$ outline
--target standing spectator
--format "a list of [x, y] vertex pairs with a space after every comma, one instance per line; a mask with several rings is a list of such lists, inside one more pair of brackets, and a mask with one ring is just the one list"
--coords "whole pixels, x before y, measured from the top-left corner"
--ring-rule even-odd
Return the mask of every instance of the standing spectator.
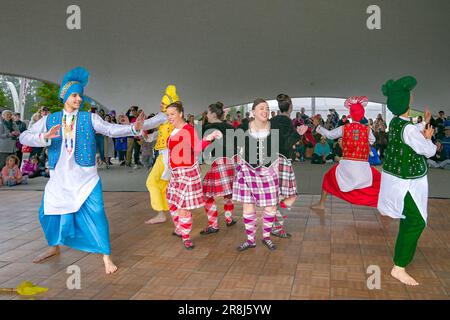
[[275, 111], [271, 111], [271, 118], [274, 118], [276, 116], [276, 112]]
[[6, 160], [6, 164], [1, 171], [2, 175], [3, 184], [6, 186], [13, 186], [21, 184], [26, 184], [27, 180], [27, 178], [22, 176], [22, 174], [18, 166], [19, 162], [18, 163], [19, 159], [14, 155], [9, 155]]
[[[296, 116], [292, 121], [292, 126], [293, 126], [295, 130], [297, 127], [305, 124], [305, 120], [302, 117], [302, 116], [301, 112], [297, 112], [296, 115]], [[304, 108], [301, 109], [304, 111]]]
[[250, 113], [248, 112], [245, 113], [245, 117], [246, 118], [242, 119], [241, 124], [245, 125], [249, 123], [250, 119]]
[[346, 115], [343, 115], [341, 119], [338, 122], [337, 127], [343, 126], [344, 125], [348, 123], [348, 119]]
[[42, 106], [39, 111], [41, 118], [49, 115], [50, 113], [49, 108], [45, 106]]
[[376, 139], [375, 146], [375, 147], [379, 154], [381, 159], [385, 158], [384, 157], [384, 152], [387, 146], [388, 142], [387, 140], [386, 125], [383, 119], [381, 114], [378, 114], [377, 118], [374, 123], [374, 135]]
[[[150, 169], [154, 163], [153, 158], [154, 160], [154, 146], [156, 141], [157, 135], [157, 130], [153, 129], [151, 129], [143, 132], [141, 141], [142, 141], [141, 145], [142, 157], [142, 163], [145, 168]], [[154, 112], [147, 117], [147, 119], [149, 119], [155, 116]], [[193, 114], [192, 117], [194, 117]]]
[[[335, 129], [338, 124], [339, 120], [339, 115], [334, 108], [330, 108], [329, 111], [332, 117], [333, 128], [334, 127]], [[321, 125], [323, 126], [323, 122]]]
[[[115, 151], [114, 148], [114, 142], [112, 138], [107, 136], [104, 136], [104, 155], [107, 166], [112, 165], [111, 158], [114, 158]], [[112, 120], [110, 115], [106, 115], [104, 120], [109, 123], [112, 123]]]
[[[126, 162], [126, 166], [131, 167], [132, 156], [133, 154], [133, 149], [135, 148], [134, 137], [128, 137], [127, 142]], [[138, 106], [131, 106], [129, 110], [127, 111], [126, 116], [128, 117], [129, 123], [133, 123], [136, 121], [138, 113]], [[136, 157], [135, 160], [135, 164], [137, 164], [136, 161]], [[136, 155], [136, 150], [135, 153]]]
[[325, 122], [325, 127], [327, 130], [331, 130], [335, 128], [334, 127], [332, 119], [332, 115], [330, 114], [327, 115], [327, 120]]
[[439, 117], [435, 120], [436, 134], [436, 139], [441, 139], [445, 137], [444, 128], [445, 130], [445, 120], [446, 120], [444, 111], [439, 111]]
[[105, 117], [105, 113], [104, 109], [100, 109], [99, 114], [102, 119], [106, 118]]
[[9, 155], [14, 153], [15, 149], [16, 140], [20, 133], [15, 125], [12, 120], [12, 112], [9, 110], [4, 110], [2, 113], [2, 117], [0, 121], [0, 169], [6, 164], [6, 159]]
[[[13, 121], [15, 124], [17, 128], [20, 133], [24, 132], [27, 128], [26, 123], [25, 124], [22, 120], [21, 122], [21, 114], [19, 113], [14, 113], [13, 117]], [[22, 145], [19, 140], [18, 138], [16, 141], [16, 154], [19, 159], [19, 163], [22, 163], [22, 159], [23, 155], [22, 150]]]
[[[108, 169], [109, 167], [105, 158], [104, 136], [101, 134], [96, 132], [95, 135], [96, 146], [97, 150], [96, 151], [99, 156], [99, 160], [97, 162], [98, 167], [101, 168], [104, 164]], [[96, 113], [101, 116], [96, 107], [91, 107], [91, 113]]]
[[374, 123], [372, 118], [371, 117], [368, 121], [368, 125], [372, 132], [373, 134], [374, 132]]
[[314, 164], [322, 164], [326, 162], [331, 162], [331, 164], [334, 160], [335, 156], [336, 155], [332, 154], [331, 149], [325, 137], [322, 136], [321, 140], [320, 138], [320, 143], [317, 143], [314, 150], [314, 154], [313, 154], [311, 163]]
[[126, 159], [127, 145], [127, 137], [117, 137], [115, 141], [115, 150], [117, 151], [119, 160], [120, 162], [120, 166], [125, 166], [126, 162], [125, 157]]
[[195, 118], [194, 115], [190, 114], [188, 116], [188, 120], [187, 122], [194, 127], [195, 127], [195, 121], [194, 123]]
[[233, 126], [233, 122], [231, 120], [231, 115], [228, 113], [226, 116], [226, 120], [225, 121], [229, 124]]
[[31, 128], [36, 122], [40, 120], [42, 116], [41, 115], [39, 112], [37, 112], [33, 114], [29, 123], [29, 128]]
[[240, 124], [241, 126], [241, 115], [240, 111], [237, 111], [235, 121], [233, 123], [233, 127], [236, 129]]
[[309, 118], [309, 117], [307, 114], [306, 116], [305, 109], [303, 106], [300, 111], [300, 116], [301, 118], [304, 122], [305, 124], [306, 122]]

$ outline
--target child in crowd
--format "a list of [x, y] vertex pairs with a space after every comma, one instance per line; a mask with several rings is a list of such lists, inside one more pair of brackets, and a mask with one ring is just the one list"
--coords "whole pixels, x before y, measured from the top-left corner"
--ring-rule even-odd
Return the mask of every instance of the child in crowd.
[[3, 184], [6, 186], [13, 186], [21, 184], [26, 184], [27, 182], [27, 177], [23, 177], [21, 172], [18, 166], [19, 161], [18, 157], [14, 155], [11, 155], [7, 157], [7, 158], [5, 167], [2, 170], [2, 174]]
[[40, 176], [40, 172], [38, 164], [38, 159], [37, 155], [35, 155], [28, 160], [24, 160], [23, 163], [21, 171], [24, 176], [28, 176], [29, 179], [34, 178], [38, 176]]

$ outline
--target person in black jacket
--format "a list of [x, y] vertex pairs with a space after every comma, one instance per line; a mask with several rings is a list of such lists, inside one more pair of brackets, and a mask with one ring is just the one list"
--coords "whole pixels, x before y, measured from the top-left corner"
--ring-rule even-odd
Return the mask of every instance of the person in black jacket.
[[[224, 197], [224, 207], [226, 224], [229, 228], [237, 222], [233, 218], [234, 205], [232, 201], [232, 194], [234, 175], [235, 173], [233, 159], [229, 158], [234, 154], [229, 154], [227, 159], [227, 130], [232, 130], [231, 133], [235, 133], [232, 125], [223, 120], [224, 116], [223, 103], [218, 102], [208, 107], [207, 116], [207, 123], [204, 128], [204, 133], [207, 134], [211, 131], [218, 130], [222, 133], [222, 139], [218, 139], [213, 146], [218, 147], [213, 149], [211, 153], [213, 161], [209, 170], [206, 174], [203, 180], [203, 192], [205, 199], [205, 209], [208, 219], [208, 226], [199, 233], [205, 235], [219, 232], [218, 221], [218, 213], [215, 198], [220, 197]], [[223, 154], [218, 154], [221, 150]]]
[[284, 220], [286, 217], [297, 197], [297, 191], [295, 175], [292, 166], [291, 162], [294, 157], [295, 148], [295, 144], [301, 140], [301, 136], [302, 126], [297, 127], [297, 129], [294, 129], [290, 115], [292, 112], [293, 106], [291, 98], [285, 94], [279, 94], [277, 98], [280, 114], [270, 119], [271, 125], [271, 129], [279, 129], [279, 153], [287, 159], [286, 165], [280, 165], [280, 170], [279, 174], [280, 198], [281, 199], [274, 221], [271, 234], [282, 238], [286, 238], [292, 236], [288, 233], [287, 233], [284, 227]]

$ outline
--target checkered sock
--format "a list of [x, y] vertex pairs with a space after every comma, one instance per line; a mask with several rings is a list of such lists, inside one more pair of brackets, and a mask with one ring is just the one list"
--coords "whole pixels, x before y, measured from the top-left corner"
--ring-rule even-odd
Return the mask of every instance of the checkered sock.
[[212, 198], [208, 198], [206, 202], [204, 207], [206, 211], [208, 219], [208, 225], [213, 228], [218, 229], [218, 213], [216, 204], [215, 199], [211, 197]]
[[244, 223], [246, 231], [247, 237], [247, 242], [254, 244], [255, 242], [256, 228], [256, 224], [257, 220], [256, 211], [247, 214], [245, 213], [244, 212], [243, 217]]
[[272, 212], [267, 211], [267, 209], [264, 209], [263, 220], [263, 239], [266, 240], [270, 240], [270, 233], [272, 229], [273, 222], [275, 218], [275, 212], [270, 213]]
[[187, 217], [179, 217], [179, 224], [181, 231], [183, 241], [184, 240], [189, 240], [189, 236], [192, 228], [192, 214], [190, 211]]
[[289, 210], [289, 209], [286, 204], [282, 201], [281, 201], [277, 209], [276, 214], [274, 218], [274, 222], [272, 228], [272, 232], [277, 232], [284, 231], [284, 222], [287, 217], [287, 212], [285, 211]]
[[173, 222], [175, 226], [175, 231], [177, 234], [181, 234], [180, 228], [179, 225], [179, 218], [177, 208], [175, 206], [171, 206], [170, 208], [170, 212], [172, 219]]
[[224, 200], [224, 210], [225, 218], [227, 223], [231, 223], [233, 215], [234, 207], [234, 205], [231, 199], [231, 197], [225, 197]]

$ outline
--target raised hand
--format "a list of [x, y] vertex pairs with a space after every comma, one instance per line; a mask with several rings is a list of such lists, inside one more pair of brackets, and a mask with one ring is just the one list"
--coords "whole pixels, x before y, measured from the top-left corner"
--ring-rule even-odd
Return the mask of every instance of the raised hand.
[[296, 128], [296, 129], [299, 135], [304, 135], [307, 130], [308, 130], [308, 126], [305, 125], [301, 125]]
[[429, 124], [430, 123], [432, 114], [431, 113], [428, 107], [425, 107], [424, 113], [424, 117], [425, 123]]
[[223, 136], [221, 132], [222, 131], [216, 130], [215, 131], [205, 137], [204, 140], [208, 141], [212, 141], [216, 139], [221, 139]]
[[141, 130], [143, 127], [144, 122], [145, 120], [145, 116], [144, 112], [141, 112], [137, 118], [135, 124], [134, 122], [135, 130], [137, 131]]
[[424, 137], [427, 139], [431, 139], [434, 133], [434, 128], [430, 125], [428, 124], [423, 132]]
[[58, 124], [58, 125], [53, 126], [48, 132], [44, 134], [44, 138], [47, 139], [52, 139], [60, 136], [60, 131], [61, 125]]

